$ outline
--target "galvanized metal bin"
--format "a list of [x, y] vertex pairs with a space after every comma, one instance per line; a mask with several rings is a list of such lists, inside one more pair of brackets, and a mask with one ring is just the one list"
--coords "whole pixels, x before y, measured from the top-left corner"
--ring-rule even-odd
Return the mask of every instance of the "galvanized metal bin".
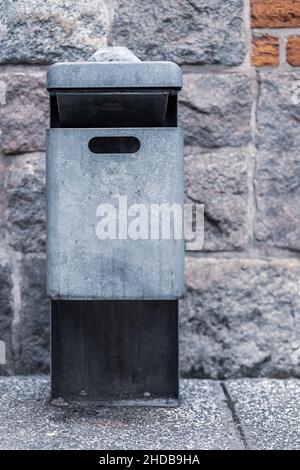
[[177, 94], [181, 87], [181, 71], [177, 65], [167, 62], [107, 62], [57, 63], [48, 70], [48, 88], [50, 95], [50, 128], [47, 132], [47, 285], [52, 307], [52, 396], [96, 401], [107, 404], [176, 404], [178, 399], [178, 298], [184, 294], [184, 238], [175, 236], [171, 222], [170, 237], [153, 236], [151, 223], [142, 237], [129, 237], [119, 218], [116, 237], [99, 237], [98, 224], [105, 205], [113, 206], [124, 219], [119, 204], [126, 204], [128, 209], [142, 204], [150, 215], [153, 205], [183, 206], [183, 133], [177, 126]]

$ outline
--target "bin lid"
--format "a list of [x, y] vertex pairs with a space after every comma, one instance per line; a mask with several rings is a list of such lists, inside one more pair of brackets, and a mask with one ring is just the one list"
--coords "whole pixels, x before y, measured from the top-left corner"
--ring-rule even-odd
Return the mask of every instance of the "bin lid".
[[182, 86], [182, 74], [178, 65], [172, 62], [164, 61], [142, 61], [138, 62], [72, 62], [58, 63], [51, 66], [48, 71], [47, 82], [47, 89], [81, 89], [102, 88], [111, 89], [116, 88], [120, 89], [125, 88], [173, 88], [180, 89]]

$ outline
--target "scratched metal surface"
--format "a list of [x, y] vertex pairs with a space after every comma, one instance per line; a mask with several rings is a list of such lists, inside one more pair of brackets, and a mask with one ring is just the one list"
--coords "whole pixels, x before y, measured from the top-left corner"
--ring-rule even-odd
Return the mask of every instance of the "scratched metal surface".
[[[47, 141], [47, 271], [48, 294], [52, 299], [176, 299], [184, 294], [183, 266], [184, 262], [184, 240], [99, 240], [96, 236], [95, 226], [99, 220], [96, 216], [96, 210], [99, 204], [106, 203], [117, 204], [117, 196], [127, 196], [128, 205], [143, 203], [147, 204], [176, 203], [183, 203], [183, 143], [181, 130], [176, 128], [94, 129], [68, 129], [57, 128], [48, 130]], [[140, 140], [141, 146], [137, 154], [101, 155], [91, 153], [88, 148], [89, 139], [99, 136], [134, 136]]]

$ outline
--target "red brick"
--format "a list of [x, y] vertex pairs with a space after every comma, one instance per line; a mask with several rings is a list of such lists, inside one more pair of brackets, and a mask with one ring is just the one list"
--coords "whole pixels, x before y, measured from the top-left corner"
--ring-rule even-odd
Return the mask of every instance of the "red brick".
[[252, 0], [252, 27], [259, 28], [277, 28], [300, 27], [300, 0]]
[[265, 36], [263, 37], [253, 38], [252, 49], [252, 61], [253, 65], [258, 66], [279, 66], [279, 39], [275, 37], [271, 36]]
[[286, 49], [287, 62], [291, 65], [294, 66], [300, 66], [300, 36], [292, 36], [288, 38]]

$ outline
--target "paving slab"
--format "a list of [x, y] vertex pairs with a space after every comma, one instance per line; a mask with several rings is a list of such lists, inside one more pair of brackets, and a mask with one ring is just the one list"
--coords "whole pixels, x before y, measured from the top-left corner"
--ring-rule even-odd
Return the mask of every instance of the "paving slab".
[[181, 380], [181, 406], [176, 408], [105, 408], [94, 405], [88, 407], [77, 404], [69, 404], [61, 400], [56, 400], [54, 405], [49, 399], [49, 378], [45, 376], [33, 376], [29, 377], [0, 377], [0, 449], [145, 449], [244, 449], [237, 427], [232, 418], [232, 414], [226, 403], [226, 398], [219, 382], [204, 380]]
[[300, 380], [295, 379], [281, 380], [259, 379], [242, 379], [244, 380], [226, 381], [225, 386], [230, 398], [234, 412], [242, 433], [246, 439], [247, 445], [250, 449], [272, 449], [285, 450], [300, 449]]

